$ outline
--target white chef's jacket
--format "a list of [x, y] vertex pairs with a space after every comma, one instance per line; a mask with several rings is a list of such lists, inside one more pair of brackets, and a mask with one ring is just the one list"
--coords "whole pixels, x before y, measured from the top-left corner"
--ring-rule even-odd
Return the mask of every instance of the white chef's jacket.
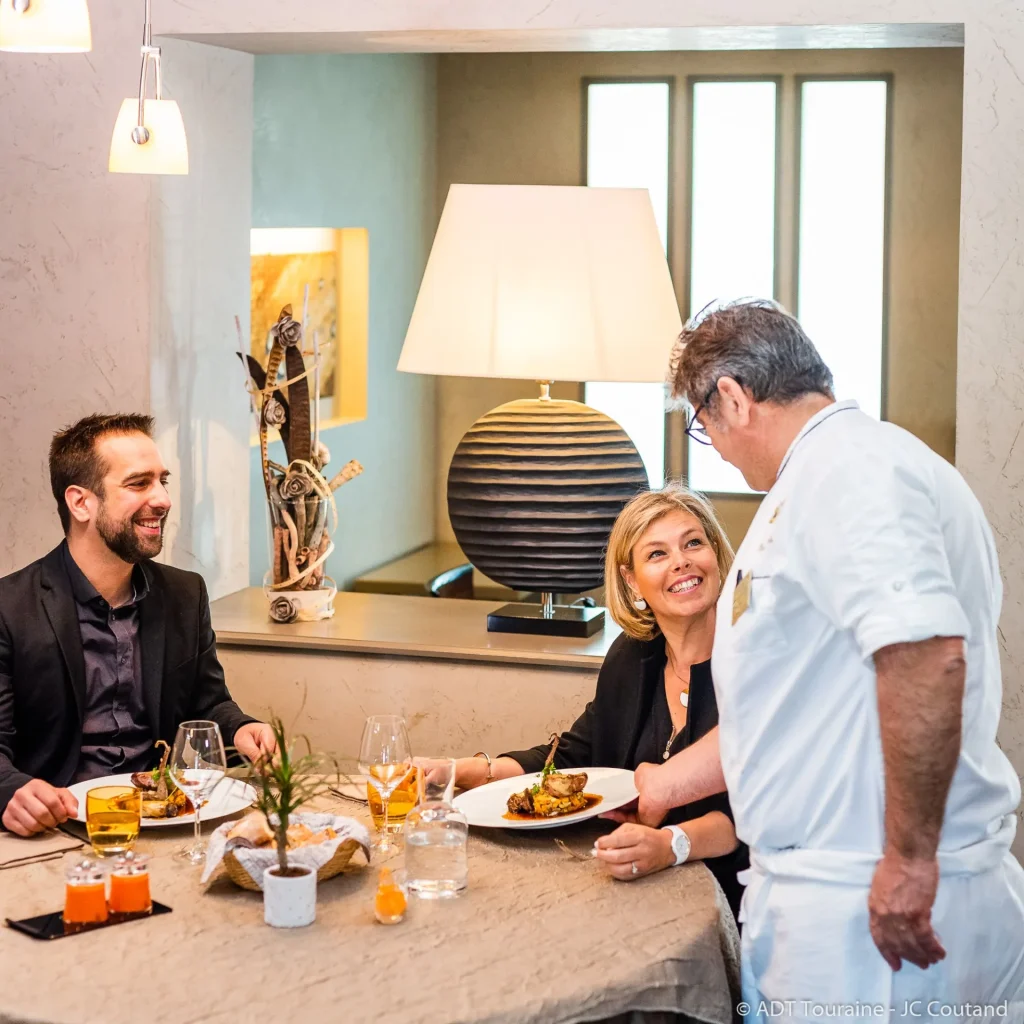
[[[750, 845], [754, 877], [744, 903], [745, 996], [753, 990], [777, 999], [871, 998], [896, 1002], [893, 979], [917, 974], [926, 986], [940, 983], [938, 967], [922, 973], [908, 964], [894, 977], [872, 943], [867, 927], [867, 891], [884, 842], [884, 781], [873, 654], [885, 646], [940, 636], [965, 637], [967, 665], [961, 749], [947, 804], [938, 857], [943, 877], [984, 875], [984, 884], [967, 891], [949, 882], [935, 907], [958, 917], [957, 899], [1002, 901], [1004, 883], [989, 876], [1005, 868], [1016, 905], [1004, 941], [1017, 942], [1020, 963], [990, 960], [1019, 999], [1024, 1000], [1024, 873], [1015, 862], [1003, 863], [1013, 837], [1021, 791], [1015, 771], [994, 741], [1002, 703], [997, 631], [1002, 589], [993, 539], [982, 509], [956, 470], [906, 431], [864, 415], [853, 401], [830, 405], [812, 418], [793, 443], [739, 550], [719, 603], [712, 668], [720, 717], [721, 758], [739, 838]], [[957, 944], [935, 924], [950, 953], [943, 969], [955, 995], [957, 970], [978, 981], [961, 957], [949, 970]], [[738, 574], [751, 575], [749, 608], [733, 624], [733, 603]]]

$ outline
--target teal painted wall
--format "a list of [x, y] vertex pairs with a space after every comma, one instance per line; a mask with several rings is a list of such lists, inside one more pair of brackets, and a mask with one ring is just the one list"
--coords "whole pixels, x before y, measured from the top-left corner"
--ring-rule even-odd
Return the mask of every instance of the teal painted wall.
[[[323, 431], [322, 438], [332, 453], [328, 476], [353, 457], [365, 466], [365, 474], [336, 491], [340, 522], [328, 570], [341, 588], [362, 573], [432, 541], [435, 533], [435, 387], [433, 378], [397, 373], [396, 367], [436, 224], [436, 58], [428, 55], [274, 55], [255, 58], [252, 227], [365, 227], [370, 236], [368, 420]], [[266, 512], [257, 448], [252, 448], [250, 482], [250, 583], [259, 585], [268, 567]], [[284, 462], [283, 445], [272, 445], [271, 458]]]

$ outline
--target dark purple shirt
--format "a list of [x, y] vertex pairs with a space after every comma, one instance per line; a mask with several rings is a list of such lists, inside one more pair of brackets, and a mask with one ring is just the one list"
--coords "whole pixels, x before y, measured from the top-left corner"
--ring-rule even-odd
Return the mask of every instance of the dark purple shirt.
[[153, 741], [143, 699], [138, 603], [148, 595], [149, 586], [144, 571], [137, 565], [132, 575], [133, 596], [128, 603], [117, 608], [111, 607], [80, 570], [65, 543], [63, 550], [63, 559], [76, 607], [84, 654], [86, 694], [83, 718], [81, 755], [73, 783], [113, 774], [141, 771], [150, 765]]

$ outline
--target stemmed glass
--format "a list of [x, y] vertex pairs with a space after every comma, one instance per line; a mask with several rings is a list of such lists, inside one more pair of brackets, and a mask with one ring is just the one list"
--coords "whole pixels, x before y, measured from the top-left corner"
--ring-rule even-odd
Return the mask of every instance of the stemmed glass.
[[359, 769], [368, 779], [380, 795], [383, 806], [384, 823], [376, 848], [383, 853], [390, 852], [397, 845], [389, 839], [388, 826], [388, 803], [393, 792], [408, 775], [412, 767], [412, 754], [405, 721], [403, 717], [392, 715], [372, 715], [367, 718], [362, 735], [359, 758]]
[[186, 795], [195, 809], [193, 843], [183, 848], [178, 854], [194, 865], [201, 865], [205, 859], [205, 845], [201, 838], [201, 808], [207, 803], [212, 792], [225, 775], [227, 763], [225, 750], [219, 726], [212, 721], [194, 720], [181, 723], [178, 728], [169, 763], [171, 778]]

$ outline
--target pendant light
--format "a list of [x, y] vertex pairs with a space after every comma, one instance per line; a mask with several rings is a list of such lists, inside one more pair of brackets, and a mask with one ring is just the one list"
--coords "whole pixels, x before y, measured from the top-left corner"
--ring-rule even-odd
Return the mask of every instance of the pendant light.
[[[152, 45], [151, 0], [145, 0], [145, 23], [141, 50], [142, 60], [138, 98], [127, 98], [123, 102], [114, 127], [108, 164], [110, 172], [152, 174], [188, 174], [188, 152], [186, 135], [179, 107], [175, 101], [162, 99], [161, 49]], [[155, 70], [156, 99], [146, 100], [149, 68], [152, 64]]]
[[89, 52], [92, 48], [90, 19], [86, 0], [0, 0], [0, 50], [15, 52], [42, 53], [62, 53]]

